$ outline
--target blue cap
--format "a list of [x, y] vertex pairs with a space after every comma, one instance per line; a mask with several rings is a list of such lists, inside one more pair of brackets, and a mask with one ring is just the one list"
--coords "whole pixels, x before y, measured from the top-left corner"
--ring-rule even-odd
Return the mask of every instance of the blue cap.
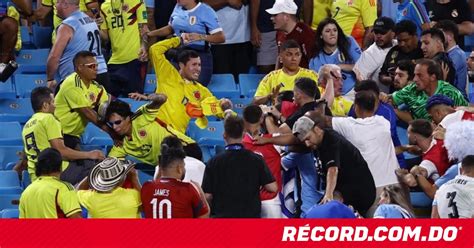
[[436, 94], [432, 96], [428, 99], [425, 109], [428, 110], [433, 106], [441, 104], [453, 107], [454, 105], [454, 101], [450, 98], [444, 95], [438, 94]]

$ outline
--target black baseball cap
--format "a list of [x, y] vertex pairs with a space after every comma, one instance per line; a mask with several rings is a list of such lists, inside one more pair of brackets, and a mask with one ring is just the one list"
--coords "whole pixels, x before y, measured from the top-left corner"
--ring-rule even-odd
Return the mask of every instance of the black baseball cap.
[[373, 26], [373, 31], [385, 34], [386, 33], [390, 30], [394, 30], [395, 24], [393, 20], [391, 18], [387, 17], [380, 17], [376, 19]]

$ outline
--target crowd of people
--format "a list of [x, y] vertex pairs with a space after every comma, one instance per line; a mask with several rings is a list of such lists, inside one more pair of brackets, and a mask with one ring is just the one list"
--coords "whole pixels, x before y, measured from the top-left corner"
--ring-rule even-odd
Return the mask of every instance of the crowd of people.
[[[20, 198], [20, 218], [76, 218], [85, 210], [90, 218], [355, 218], [417, 218], [410, 200], [410, 191], [420, 191], [433, 200], [431, 218], [474, 218], [474, 108], [469, 106], [470, 82], [474, 52], [466, 57], [464, 36], [474, 34], [470, 8], [474, 1], [458, 0], [274, 0], [202, 0], [157, 1], [119, 0], [44, 0], [33, 12], [29, 0], [13, 0], [0, 6], [1, 63], [6, 64], [13, 59], [19, 24], [7, 11], [14, 6], [26, 22], [45, 21], [49, 12], [54, 9], [54, 27], [53, 44], [45, 66], [49, 86], [35, 88], [30, 95], [34, 114], [24, 127], [23, 137], [26, 160], [16, 170], [27, 169], [33, 181]], [[226, 98], [217, 99], [207, 87], [212, 74], [230, 73], [237, 79], [239, 74], [248, 72], [252, 65], [265, 76], [259, 83], [253, 98], [240, 117], [234, 112], [232, 101]], [[210, 116], [222, 120], [224, 148], [208, 161], [204, 161], [200, 146], [187, 131], [191, 121], [200, 128], [206, 128]], [[89, 122], [108, 133], [115, 143], [105, 155], [103, 150], [81, 151], [81, 137]], [[154, 70], [157, 84], [155, 94], [144, 94], [144, 80], [147, 70]], [[133, 112], [120, 96], [148, 102]], [[137, 169], [151, 170], [153, 180], [140, 185]], [[401, 144], [398, 130], [407, 127], [408, 144]]]

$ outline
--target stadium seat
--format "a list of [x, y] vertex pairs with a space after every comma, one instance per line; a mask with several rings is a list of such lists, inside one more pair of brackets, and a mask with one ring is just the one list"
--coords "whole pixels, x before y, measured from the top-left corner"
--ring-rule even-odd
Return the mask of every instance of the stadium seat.
[[82, 144], [89, 145], [107, 146], [111, 146], [113, 145], [113, 141], [109, 135], [109, 134], [99, 128], [93, 124], [89, 123], [91, 124], [88, 124], [82, 136]]
[[0, 122], [11, 122], [15, 121], [22, 124], [26, 123], [33, 114], [33, 111], [31, 106], [31, 102], [29, 98], [22, 99], [0, 99]]
[[125, 102], [129, 104], [132, 111], [134, 112], [140, 107], [145, 104], [150, 103], [147, 101], [136, 101], [130, 98], [117, 98], [120, 100]]
[[23, 151], [23, 146], [1, 146], [0, 149], [0, 170], [5, 170], [7, 164], [12, 162], [15, 163], [19, 160], [18, 153], [19, 152]]
[[23, 188], [19, 186], [15, 187], [0, 187], [0, 195], [9, 194], [21, 194], [23, 192]]
[[20, 194], [6, 194], [4, 195], [0, 195], [0, 210], [9, 209], [13, 209], [18, 208], [19, 198], [20, 200]]
[[13, 83], [11, 76], [7, 81], [3, 82], [0, 82], [0, 99], [15, 99], [16, 97], [16, 95]]
[[3, 129], [0, 133], [0, 146], [20, 146], [23, 144], [22, 137], [22, 129], [19, 122], [2, 122], [1, 121], [0, 126]]
[[468, 35], [464, 36], [464, 43], [465, 47], [474, 47], [474, 35]]
[[21, 26], [20, 29], [21, 38], [22, 44], [22, 48], [25, 49], [34, 48], [34, 46], [31, 35], [30, 34], [27, 26]]
[[23, 98], [30, 98], [31, 94], [31, 92], [34, 88], [42, 86], [47, 86], [47, 78], [46, 74], [16, 74], [15, 76], [14, 74], [16, 89], [16, 93], [18, 97]]
[[20, 184], [19, 176], [17, 172], [12, 170], [7, 170], [9, 171], [0, 171], [0, 188], [5, 187], [18, 187], [22, 186]]
[[38, 48], [50, 48], [52, 44], [51, 45], [52, 30], [53, 32], [52, 27], [43, 27], [36, 25], [32, 25], [32, 30], [33, 32], [32, 37], [34, 45]]
[[240, 117], [241, 116], [243, 115], [243, 111], [246, 106], [250, 104], [251, 104], [252, 100], [251, 98], [233, 98], [229, 100], [231, 100], [233, 104], [233, 111], [237, 113]]
[[19, 217], [19, 211], [16, 207], [16, 209], [11, 208], [13, 209], [5, 209], [0, 212], [0, 215], [2, 219], [18, 219]]
[[22, 181], [21, 181], [23, 189], [26, 189], [31, 183], [31, 179], [29, 174], [27, 170], [23, 170], [22, 173]]
[[46, 73], [46, 63], [49, 53], [50, 49], [22, 49], [16, 59], [16, 61], [19, 65], [18, 71], [24, 74], [37, 73]]
[[147, 74], [146, 77], [144, 85], [144, 93], [154, 93], [156, 89], [157, 85], [156, 76], [155, 74]]
[[215, 146], [219, 145], [224, 146], [224, 141], [222, 136], [224, 131], [223, 125], [223, 121], [208, 121], [208, 125], [205, 129], [201, 129], [193, 122], [189, 123], [188, 132], [189, 136], [195, 140], [201, 146]]
[[232, 74], [213, 74], [210, 81], [209, 85], [206, 87], [218, 98], [224, 98], [222, 97], [231, 98], [238, 98], [240, 94], [240, 92], [237, 85], [236, 86], [235, 80]]
[[240, 94], [245, 97], [253, 99], [255, 92], [261, 80], [264, 78], [265, 74], [239, 74], [239, 78]]
[[[397, 132], [401, 145], [405, 145], [409, 144], [408, 139], [407, 133], [407, 129], [399, 126], [396, 127]], [[406, 160], [407, 159], [412, 159], [416, 157], [418, 157], [417, 156], [413, 154], [408, 152], [404, 152], [403, 154]]]

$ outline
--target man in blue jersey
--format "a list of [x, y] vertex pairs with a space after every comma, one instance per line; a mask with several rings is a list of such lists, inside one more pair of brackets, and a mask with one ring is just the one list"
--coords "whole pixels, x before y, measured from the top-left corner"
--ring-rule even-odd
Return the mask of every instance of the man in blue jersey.
[[421, 35], [421, 32], [430, 28], [430, 20], [426, 9], [421, 0], [394, 0], [394, 2], [399, 2], [398, 11], [397, 15], [396, 22], [397, 23], [403, 20], [409, 20], [416, 24], [417, 29], [417, 33], [418, 39]]
[[48, 86], [53, 89], [57, 83], [55, 79], [57, 71], [61, 81], [74, 72], [74, 66], [72, 61], [74, 57], [78, 52], [86, 50], [95, 54], [98, 66], [97, 71], [97, 81], [107, 89], [109, 84], [109, 78], [107, 72], [107, 68], [105, 60], [101, 50], [101, 42], [99, 30], [94, 20], [79, 10], [79, 0], [59, 0], [56, 4], [57, 14], [64, 20], [56, 30], [56, 41], [52, 48], [47, 61], [47, 72]]

